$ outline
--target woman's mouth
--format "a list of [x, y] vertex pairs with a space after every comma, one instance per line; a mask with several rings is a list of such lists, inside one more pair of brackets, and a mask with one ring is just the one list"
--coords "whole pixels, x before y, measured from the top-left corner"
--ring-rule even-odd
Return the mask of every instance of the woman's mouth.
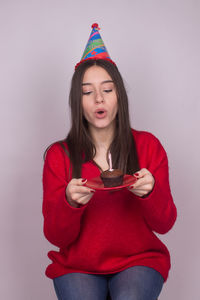
[[99, 119], [101, 119], [105, 117], [106, 117], [107, 113], [107, 111], [103, 109], [97, 109], [95, 112], [95, 117]]

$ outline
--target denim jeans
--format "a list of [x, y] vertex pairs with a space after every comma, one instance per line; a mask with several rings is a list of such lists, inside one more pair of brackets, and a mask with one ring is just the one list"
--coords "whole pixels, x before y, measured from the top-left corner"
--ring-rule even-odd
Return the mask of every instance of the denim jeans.
[[148, 267], [140, 266], [135, 266], [114, 274], [106, 275], [98, 275], [79, 273], [72, 273], [61, 276], [53, 279], [54, 286], [57, 296], [58, 300], [106, 300], [109, 291], [112, 300], [156, 300], [160, 293], [164, 282], [163, 278], [160, 273], [153, 269]]

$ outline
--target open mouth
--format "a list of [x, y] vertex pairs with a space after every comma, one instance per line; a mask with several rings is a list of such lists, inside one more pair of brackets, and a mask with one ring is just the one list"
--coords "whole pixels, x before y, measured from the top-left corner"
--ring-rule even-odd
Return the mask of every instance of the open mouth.
[[106, 110], [102, 109], [99, 109], [95, 111], [95, 114], [97, 118], [101, 118], [105, 117], [107, 113]]

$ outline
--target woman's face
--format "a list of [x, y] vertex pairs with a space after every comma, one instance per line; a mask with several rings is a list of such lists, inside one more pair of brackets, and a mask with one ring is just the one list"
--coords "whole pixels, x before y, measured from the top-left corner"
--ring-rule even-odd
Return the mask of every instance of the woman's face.
[[115, 125], [115, 119], [117, 114], [118, 108], [118, 104], [116, 90], [115, 86], [112, 79], [105, 69], [101, 67], [97, 66], [93, 66], [88, 68], [85, 73], [83, 78], [82, 87], [82, 101], [83, 113], [85, 118], [88, 122], [90, 129], [109, 129], [109, 128], [113, 129]]

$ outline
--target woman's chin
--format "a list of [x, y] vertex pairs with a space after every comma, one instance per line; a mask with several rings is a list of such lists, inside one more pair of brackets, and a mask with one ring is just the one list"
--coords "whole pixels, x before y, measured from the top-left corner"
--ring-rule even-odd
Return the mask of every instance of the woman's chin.
[[115, 122], [111, 121], [113, 122], [107, 122], [103, 121], [105, 122], [100, 122], [90, 123], [90, 127], [91, 127], [97, 130], [100, 130], [103, 129], [101, 130], [105, 129], [103, 130], [108, 129], [106, 130], [110, 129], [112, 130], [115, 125]]

